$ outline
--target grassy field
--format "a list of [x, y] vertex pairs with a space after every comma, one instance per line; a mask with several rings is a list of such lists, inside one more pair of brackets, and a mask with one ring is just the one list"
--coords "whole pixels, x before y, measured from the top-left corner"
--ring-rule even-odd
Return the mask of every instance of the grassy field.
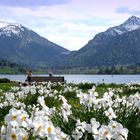
[[2, 92], [9, 91], [11, 88], [12, 87], [17, 85], [14, 83], [0, 83], [0, 90], [4, 91]]
[[0, 74], [19, 74], [20, 72], [9, 67], [4, 67], [6, 68], [0, 68]]
[[0, 83], [0, 119], [1, 135], [1, 139], [9, 139], [13, 138], [34, 140], [39, 139], [59, 139], [72, 139], [79, 140], [77, 139], [86, 140], [110, 140], [108, 139], [123, 140], [127, 139], [130, 140], [139, 140], [140, 138], [140, 95], [140, 83], [133, 83], [125, 85], [123, 84], [119, 85], [115, 84], [101, 84], [97, 85], [93, 83], [85, 83], [75, 84], [71, 83], [67, 84], [55, 83], [40, 83], [25, 87], [17, 85], [14, 83]]

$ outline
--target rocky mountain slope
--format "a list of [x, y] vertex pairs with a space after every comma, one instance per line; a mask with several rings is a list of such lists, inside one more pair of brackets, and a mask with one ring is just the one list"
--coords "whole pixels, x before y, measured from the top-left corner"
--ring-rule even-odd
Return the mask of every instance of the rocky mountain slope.
[[42, 37], [33, 31], [19, 24], [13, 24], [5, 22], [0, 22], [0, 58], [2, 58], [10, 61], [13, 62], [31, 67], [47, 67], [54, 66], [55, 63], [58, 63], [57, 60], [61, 60], [65, 55], [69, 53], [69, 51], [58, 45], [54, 43], [53, 43], [45, 38]]
[[91, 40], [82, 48], [78, 51], [70, 54], [61, 64], [62, 67], [101, 67], [105, 66], [105, 67], [109, 66], [124, 65], [135, 65], [140, 64], [140, 18], [133, 16], [126, 21], [122, 24], [118, 26], [112, 27], [107, 30], [104, 32], [98, 34]]

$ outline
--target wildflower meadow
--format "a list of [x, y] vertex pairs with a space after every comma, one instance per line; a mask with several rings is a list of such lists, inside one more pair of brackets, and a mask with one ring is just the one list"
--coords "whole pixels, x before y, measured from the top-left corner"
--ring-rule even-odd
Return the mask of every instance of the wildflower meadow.
[[83, 83], [76, 84], [70, 83], [43, 83], [34, 83], [31, 85], [25, 87], [21, 85], [13, 86], [7, 90], [0, 89], [0, 129], [1, 133], [0, 138], [2, 140], [139, 140], [140, 138], [140, 82], [119, 85], [111, 84], [109, 85], [105, 84]]

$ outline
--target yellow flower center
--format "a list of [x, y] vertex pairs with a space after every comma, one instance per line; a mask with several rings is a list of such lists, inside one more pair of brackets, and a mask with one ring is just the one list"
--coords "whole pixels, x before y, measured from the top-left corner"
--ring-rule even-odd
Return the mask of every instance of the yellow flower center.
[[15, 115], [13, 115], [12, 118], [12, 120], [16, 120], [17, 116]]
[[108, 116], [112, 116], [112, 114], [110, 112]]
[[104, 132], [104, 136], [107, 136], [109, 132], [107, 130]]
[[21, 139], [23, 140], [27, 140], [27, 137], [25, 136]]
[[42, 127], [41, 125], [40, 125], [37, 130], [39, 133], [41, 131]]
[[16, 134], [11, 134], [11, 138], [14, 140], [18, 139], [17, 138]]
[[22, 121], [26, 121], [26, 116], [22, 116]]
[[113, 123], [112, 128], [116, 128], [116, 124], [115, 126]]
[[51, 133], [52, 130], [51, 127], [48, 127], [47, 131], [48, 129], [48, 133]]

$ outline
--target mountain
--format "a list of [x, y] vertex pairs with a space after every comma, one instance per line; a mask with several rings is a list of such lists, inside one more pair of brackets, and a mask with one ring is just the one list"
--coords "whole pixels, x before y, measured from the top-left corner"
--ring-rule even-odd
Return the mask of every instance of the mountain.
[[25, 65], [29, 67], [35, 67], [33, 68], [42, 67], [49, 67], [54, 66], [55, 63], [59, 63], [56, 61], [63, 59], [68, 53], [69, 55], [69, 50], [65, 49], [62, 47], [42, 37], [33, 31], [19, 24], [14, 24], [1, 21], [0, 22], [0, 58], [2, 58], [11, 62], [16, 62], [14, 63]]
[[42, 37], [33, 31], [25, 27], [20, 24], [13, 24], [5, 22], [0, 21], [0, 58], [5, 59], [5, 60], [29, 67], [34, 68], [41, 68], [46, 69], [47, 67], [64, 68], [80, 68], [81, 71], [84, 68], [97, 68], [117, 66], [140, 66], [140, 18], [133, 16], [127, 20], [123, 23], [117, 26], [109, 28], [104, 32], [99, 33], [84, 46], [80, 50], [71, 52], [68, 50]]
[[79, 51], [71, 53], [69, 56], [67, 56], [61, 64], [61, 67], [104, 67], [120, 65], [139, 65], [140, 63], [140, 18], [133, 16], [126, 21], [122, 24], [118, 26], [112, 27], [108, 29], [104, 32], [99, 33], [82, 48]]

